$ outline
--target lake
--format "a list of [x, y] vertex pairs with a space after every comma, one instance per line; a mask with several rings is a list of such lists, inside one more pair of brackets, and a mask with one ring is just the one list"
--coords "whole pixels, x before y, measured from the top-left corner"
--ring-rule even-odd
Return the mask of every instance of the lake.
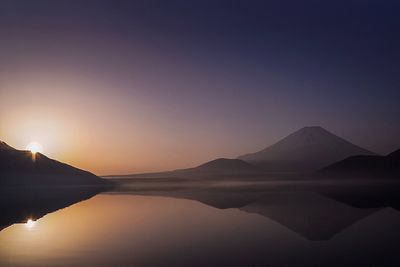
[[14, 223], [0, 230], [0, 266], [400, 266], [400, 212], [392, 207], [356, 207], [315, 192], [300, 190], [279, 191], [251, 190], [241, 185], [228, 189], [175, 189], [139, 191], [119, 190], [97, 194], [74, 204], [63, 204], [61, 209], [49, 212], [24, 223]]

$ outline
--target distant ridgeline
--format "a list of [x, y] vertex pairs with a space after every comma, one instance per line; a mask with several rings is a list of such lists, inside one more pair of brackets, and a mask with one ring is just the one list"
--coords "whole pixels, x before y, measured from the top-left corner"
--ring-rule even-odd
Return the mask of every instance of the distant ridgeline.
[[305, 127], [293, 133], [276, 143], [260, 151], [254, 153], [243, 155], [237, 158], [261, 167], [267, 171], [312, 171], [317, 170], [335, 162], [346, 158], [350, 156], [359, 155], [376, 155], [376, 154], [353, 144], [337, 136], [318, 126], [312, 127]]
[[352, 178], [374, 177], [391, 178], [399, 178], [399, 150], [385, 157], [380, 156], [375, 153], [353, 144], [317, 126], [312, 127], [305, 127], [289, 135], [278, 142], [260, 151], [241, 156], [236, 159], [219, 158], [205, 163], [193, 168], [182, 169], [164, 172], [126, 175], [113, 178], [186, 178], [227, 179], [282, 179], [315, 177], [322, 178], [327, 176], [334, 177], [328, 173], [346, 176], [353, 174]]
[[40, 153], [36, 153], [34, 154], [29, 151], [18, 150], [13, 148], [5, 143], [0, 141], [0, 185], [5, 186], [28, 185], [26, 186], [41, 185], [51, 186], [60, 185], [105, 185], [110, 183], [106, 180], [102, 179], [91, 173], [51, 159]]

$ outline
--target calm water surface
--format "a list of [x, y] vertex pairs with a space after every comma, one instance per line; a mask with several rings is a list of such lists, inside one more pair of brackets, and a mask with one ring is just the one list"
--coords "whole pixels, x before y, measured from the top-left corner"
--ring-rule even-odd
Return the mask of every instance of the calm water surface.
[[[108, 194], [99, 194], [90, 199], [46, 215], [36, 221], [23, 224], [15, 224], [0, 231], [0, 266], [268, 266], [400, 266], [400, 212], [391, 208], [369, 210], [357, 209], [331, 201], [322, 201], [313, 195], [309, 196], [297, 195], [293, 205], [287, 205], [286, 196], [273, 197], [266, 201], [253, 203], [244, 207], [220, 209], [194, 200], [161, 196], [151, 196]], [[321, 206], [309, 204], [318, 202], [328, 206], [325, 212], [320, 213]]]

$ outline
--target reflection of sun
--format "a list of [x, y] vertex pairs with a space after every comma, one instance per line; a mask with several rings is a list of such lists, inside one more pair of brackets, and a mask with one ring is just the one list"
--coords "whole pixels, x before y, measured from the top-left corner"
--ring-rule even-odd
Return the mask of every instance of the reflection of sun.
[[42, 145], [37, 142], [31, 142], [26, 146], [26, 150], [32, 151], [30, 152], [33, 154], [34, 154], [38, 152], [42, 153], [43, 152], [43, 148]]
[[29, 229], [33, 228], [35, 224], [35, 221], [31, 219], [28, 219], [26, 223], [25, 222], [25, 226]]

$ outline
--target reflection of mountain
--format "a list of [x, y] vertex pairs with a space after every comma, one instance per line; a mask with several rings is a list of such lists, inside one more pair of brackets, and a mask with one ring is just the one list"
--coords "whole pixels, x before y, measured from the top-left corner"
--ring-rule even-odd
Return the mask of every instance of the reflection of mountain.
[[33, 154], [28, 151], [23, 151], [14, 149], [3, 142], [0, 142], [0, 185], [4, 186], [11, 185], [73, 185], [92, 184], [109, 183], [91, 173], [75, 168], [71, 166], [51, 159], [40, 153]]
[[[384, 203], [369, 201], [369, 206], [357, 207], [347, 204], [346, 199], [339, 197], [335, 199], [328, 197], [327, 191], [320, 194], [318, 191], [321, 188], [314, 186], [307, 189], [316, 191], [305, 191], [296, 186], [291, 186], [291, 189], [272, 185], [270, 187], [260, 190], [256, 188], [220, 187], [179, 190], [147, 191], [134, 191], [133, 194], [165, 196], [186, 199], [195, 200], [220, 209], [231, 208], [238, 208], [243, 211], [259, 214], [273, 220], [310, 240], [327, 240], [351, 225], [380, 209], [386, 207]], [[348, 190], [353, 190], [357, 187], [348, 187], [344, 191], [342, 187], [336, 188], [331, 188], [330, 193], [343, 194]], [[365, 190], [356, 196], [361, 199], [365, 196], [361, 195], [366, 192]], [[129, 193], [129, 190], [123, 190], [124, 193]], [[373, 186], [368, 190], [373, 190]]]
[[328, 198], [316, 193], [308, 192], [287, 192], [283, 193], [275, 193], [269, 194], [260, 199], [239, 209], [249, 212], [257, 213], [273, 220], [285, 226], [310, 240], [327, 240], [331, 238], [336, 234], [340, 232], [354, 223], [375, 212], [378, 209], [360, 209], [352, 207]]
[[90, 198], [104, 190], [99, 187], [86, 187], [82, 186], [78, 187], [67, 186], [63, 187], [12, 187], [2, 188], [0, 191], [0, 208], [1, 212], [0, 221], [0, 230], [9, 226], [15, 223], [25, 223], [29, 219], [35, 220], [49, 213], [68, 206], [80, 201]]
[[390, 179], [400, 179], [400, 150], [398, 150], [386, 156], [353, 156], [343, 160], [335, 163], [321, 170], [321, 173], [328, 174], [332, 176], [338, 177], [353, 178], [367, 178]]
[[[241, 207], [246, 205], [260, 198], [260, 192], [243, 191], [231, 192], [233, 191], [224, 192], [224, 190], [210, 190], [208, 189], [204, 190], [198, 189], [200, 190], [180, 190], [146, 191], [136, 191], [131, 193], [139, 195], [163, 196], [176, 198], [193, 200], [198, 201], [209, 206], [221, 209], [234, 208]], [[128, 193], [130, 192], [125, 190], [123, 193]]]
[[334, 162], [353, 155], [374, 155], [374, 153], [357, 146], [331, 133], [320, 127], [304, 127], [288, 136], [276, 143], [258, 152], [241, 156], [238, 158], [245, 161], [262, 166], [265, 170], [272, 171], [297, 171], [316, 170]]

